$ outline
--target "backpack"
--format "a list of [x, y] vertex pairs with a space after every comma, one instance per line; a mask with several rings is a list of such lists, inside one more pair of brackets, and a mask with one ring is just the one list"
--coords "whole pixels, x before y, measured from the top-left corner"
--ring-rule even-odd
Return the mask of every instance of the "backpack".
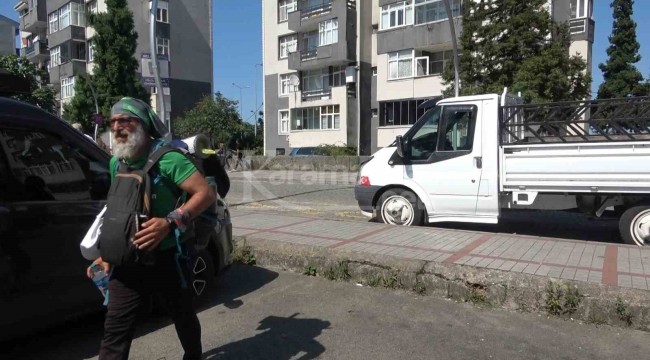
[[150, 216], [151, 212], [151, 181], [148, 173], [154, 165], [150, 157], [142, 170], [129, 168], [126, 164], [119, 162], [117, 171], [108, 193], [106, 209], [103, 218], [102, 230], [98, 238], [99, 243], [98, 248], [103, 260], [114, 265], [121, 265], [139, 262], [143, 253], [139, 252], [132, 242], [138, 229], [141, 215]]

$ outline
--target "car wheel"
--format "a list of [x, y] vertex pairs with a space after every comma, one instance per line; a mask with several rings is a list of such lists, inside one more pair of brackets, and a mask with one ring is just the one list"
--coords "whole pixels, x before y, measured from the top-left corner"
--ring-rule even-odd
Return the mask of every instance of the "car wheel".
[[632, 245], [645, 246], [650, 244], [650, 205], [640, 205], [629, 208], [624, 212], [619, 221], [619, 230], [624, 243]]
[[379, 200], [379, 217], [384, 223], [393, 225], [408, 226], [416, 226], [422, 224], [424, 215], [424, 208], [416, 195], [411, 191], [403, 189], [391, 189], [383, 193]]

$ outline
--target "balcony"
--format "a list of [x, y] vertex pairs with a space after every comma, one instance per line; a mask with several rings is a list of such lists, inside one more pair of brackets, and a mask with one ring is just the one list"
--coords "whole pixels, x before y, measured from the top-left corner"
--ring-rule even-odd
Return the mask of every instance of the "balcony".
[[80, 74], [86, 73], [86, 61], [82, 60], [75, 60], [68, 61], [58, 66], [54, 66], [49, 69], [50, 80], [52, 84], [59, 84], [61, 79], [71, 77]]
[[331, 99], [332, 93], [331, 88], [322, 88], [324, 89], [304, 90], [301, 93], [301, 98], [303, 102], [309, 101], [324, 100]]
[[83, 27], [71, 25], [65, 28], [53, 33], [48, 35], [48, 39], [50, 48], [60, 45], [70, 40], [86, 41], [85, 28]]
[[575, 41], [578, 40], [586, 40], [592, 42], [594, 41], [594, 31], [595, 23], [593, 19], [585, 17], [581, 18], [574, 18], [569, 21], [569, 30], [571, 35], [571, 39]]
[[44, 58], [48, 58], [49, 54], [48, 45], [46, 41], [38, 41], [21, 49], [21, 56], [24, 56], [30, 60], [34, 60]]
[[28, 32], [35, 34], [44, 33], [47, 31], [47, 23], [45, 15], [40, 16], [38, 9], [30, 9], [25, 15], [20, 18], [20, 30]]
[[289, 69], [301, 71], [307, 70], [311, 70], [325, 67], [345, 64], [354, 61], [354, 49], [348, 49], [348, 42], [339, 41], [338, 43], [331, 44], [308, 49], [300, 50], [289, 54], [288, 63]]
[[356, 21], [356, 6], [353, 0], [315, 0], [307, 1], [303, 0], [299, 2], [298, 9], [288, 14], [288, 29], [297, 32], [305, 32], [318, 29], [318, 25], [321, 21], [338, 18], [341, 28], [349, 21]]

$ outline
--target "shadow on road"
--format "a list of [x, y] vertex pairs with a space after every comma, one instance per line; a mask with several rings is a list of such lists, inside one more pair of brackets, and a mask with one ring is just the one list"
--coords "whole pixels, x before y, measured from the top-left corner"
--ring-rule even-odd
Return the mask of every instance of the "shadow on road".
[[[261, 321], [257, 329], [265, 331], [252, 337], [234, 342], [208, 351], [203, 355], [205, 360], [252, 359], [281, 360], [295, 359], [313, 359], [324, 353], [325, 347], [314, 339], [332, 324], [328, 321], [317, 319], [305, 319], [297, 318], [298, 313], [288, 317], [269, 316]], [[300, 357], [295, 357], [300, 354]]]
[[[87, 359], [97, 356], [103, 332], [103, 313], [98, 313], [75, 320], [46, 331], [33, 334], [28, 337], [7, 343], [0, 343], [0, 359], [29, 359], [68, 360]], [[235, 308], [243, 304], [242, 297], [255, 291], [278, 278], [278, 273], [257, 267], [234, 264], [224, 273], [219, 276], [216, 286], [208, 292], [204, 298], [197, 303], [197, 313], [222, 304], [229, 308]], [[144, 312], [137, 325], [135, 338], [145, 336], [160, 329], [172, 324], [171, 320], [165, 315], [157, 311], [155, 315], [147, 314], [150, 310], [145, 307]]]

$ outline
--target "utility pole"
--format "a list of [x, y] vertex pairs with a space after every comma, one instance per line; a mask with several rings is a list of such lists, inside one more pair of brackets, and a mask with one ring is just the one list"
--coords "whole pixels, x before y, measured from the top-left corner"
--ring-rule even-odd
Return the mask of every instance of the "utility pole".
[[257, 69], [258, 65], [262, 69], [263, 65], [264, 64], [258, 63], [256, 64], [255, 65], [255, 106], [254, 127], [254, 136], [256, 139], [257, 133], [257, 127], [259, 110], [258, 109], [258, 85]]
[[453, 17], [449, 0], [444, 0], [445, 7], [448, 17], [450, 28], [452, 40], [453, 49], [454, 53], [454, 77], [455, 97], [459, 97], [459, 61], [458, 52], [457, 39]]
[[250, 86], [246, 85], [245, 86], [241, 86], [233, 82], [232, 85], [240, 89], [240, 117], [242, 120], [243, 122], [243, 107], [242, 94], [242, 90], [248, 88], [250, 88]]

